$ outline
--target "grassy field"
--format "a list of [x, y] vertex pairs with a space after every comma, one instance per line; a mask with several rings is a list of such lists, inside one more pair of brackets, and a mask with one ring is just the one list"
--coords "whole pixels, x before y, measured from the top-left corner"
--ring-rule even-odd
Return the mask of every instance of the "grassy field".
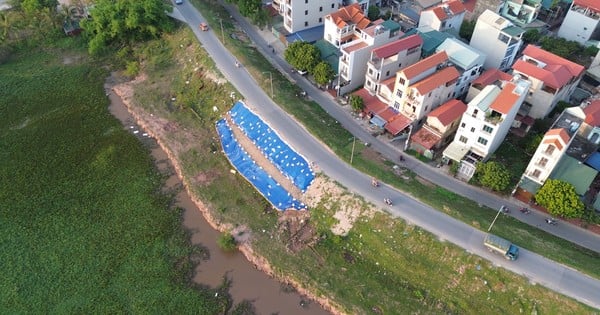
[[[67, 39], [55, 46], [18, 52], [8, 64], [0, 66], [0, 247], [0, 314], [30, 313], [34, 314], [61, 313], [97, 314], [140, 313], [215, 314], [223, 312], [231, 303], [226, 294], [221, 298], [214, 298], [215, 291], [189, 285], [189, 279], [193, 268], [192, 258], [198, 258], [201, 252], [189, 244], [189, 236], [182, 230], [179, 210], [170, 208], [171, 198], [159, 193], [164, 176], [156, 172], [147, 149], [132, 135], [123, 130], [121, 125], [107, 110], [108, 101], [102, 86], [107, 73], [101, 65], [88, 61], [85, 52]], [[70, 65], [63, 64], [69, 55]]]
[[[279, 276], [292, 278], [319, 295], [331, 298], [341, 310], [354, 314], [381, 313], [390, 314], [423, 313], [468, 314], [505, 314], [526, 313], [557, 314], [561, 313], [580, 314], [594, 313], [591, 309], [537, 285], [533, 285], [523, 278], [493, 266], [486, 261], [446, 242], [440, 242], [427, 232], [381, 213], [361, 216], [349, 234], [344, 237], [333, 235], [329, 230], [336, 220], [333, 216], [336, 210], [344, 207], [340, 195], [330, 194], [311, 210], [311, 219], [321, 239], [316, 246], [292, 253], [286, 249], [289, 236], [281, 232], [277, 221], [278, 217], [252, 187], [237, 175], [230, 173], [231, 166], [221, 154], [215, 141], [214, 120], [218, 117], [212, 111], [212, 104], [219, 105], [232, 87], [226, 85], [214, 86], [208, 70], [199, 75], [193, 66], [197, 60], [206, 60], [206, 53], [196, 44], [187, 40], [192, 35], [190, 31], [164, 39], [163, 46], [169, 44], [180, 63], [178, 70], [170, 69], [149, 73], [147, 81], [136, 87], [137, 104], [156, 116], [177, 122], [179, 128], [164, 134], [180, 160], [187, 180], [194, 194], [206, 201], [217, 221], [247, 227], [252, 236], [253, 248], [268, 259]], [[457, 210], [466, 207], [473, 212], [488, 213], [470, 202], [440, 189], [434, 189], [411, 178], [405, 183], [388, 172], [389, 163], [365, 160], [361, 157], [357, 160], [361, 168], [370, 168], [383, 178], [395, 182], [415, 195], [424, 194], [426, 190], [433, 197], [431, 203], [455, 214], [473, 218], [473, 214]], [[195, 107], [174, 107], [162, 101], [170, 95], [179, 95], [186, 100], [190, 93], [200, 93], [205, 100]], [[317, 106], [308, 102], [295, 102], [285, 106], [311, 108], [305, 115], [323, 115]], [[337, 152], [350, 149], [344, 130], [334, 129], [338, 133]], [[195, 78], [188, 85], [196, 88], [192, 89], [176, 83], [191, 77]], [[481, 215], [475, 224], [485, 224], [489, 220]], [[159, 80], [165, 72], [173, 76], [170, 80]], [[214, 69], [213, 64], [202, 65], [204, 69]], [[299, 116], [304, 114], [293, 109], [293, 115]], [[369, 206], [363, 203], [359, 207], [364, 210]]]
[[[205, 1], [191, 0], [203, 12], [211, 25], [219, 25], [219, 18], [223, 16], [223, 22], [225, 45], [244, 65], [246, 69], [255, 77], [265, 92], [270, 93], [270, 83], [267, 71], [272, 72], [275, 95], [274, 100], [291, 115], [301, 122], [312, 134], [328, 146], [343, 160], [349, 163], [352, 147], [352, 135], [340, 125], [315, 102], [298, 98], [295, 94], [300, 90], [273, 67], [256, 49], [250, 42], [232, 38], [228, 34], [240, 32], [224, 9], [214, 1]], [[406, 181], [392, 172], [394, 162], [386, 160], [370, 149], [357, 142], [352, 165], [363, 172], [379, 178], [431, 206], [477, 228], [489, 226], [497, 210], [483, 206], [440, 187], [436, 187], [415, 179], [419, 176], [409, 170], [405, 170], [405, 175], [411, 178]], [[522, 223], [516, 219], [506, 218], [494, 226], [494, 233], [507, 238], [520, 246], [591, 275], [600, 279], [600, 265], [595, 262], [600, 261], [600, 253], [586, 249]], [[524, 169], [525, 165], [519, 162], [517, 167]], [[217, 35], [221, 29], [213, 27]], [[511, 160], [507, 162], [518, 162]]]

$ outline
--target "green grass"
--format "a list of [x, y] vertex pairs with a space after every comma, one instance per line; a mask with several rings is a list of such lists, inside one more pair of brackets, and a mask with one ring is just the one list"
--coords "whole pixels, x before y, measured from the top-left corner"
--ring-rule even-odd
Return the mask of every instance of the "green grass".
[[[277, 217], [259, 194], [240, 175], [230, 173], [231, 166], [220, 152], [213, 153], [218, 147], [214, 125], [215, 115], [209, 106], [201, 106], [172, 110], [163, 102], [154, 101], [165, 95], [193, 93], [175, 82], [190, 76], [188, 61], [183, 60], [168, 82], [151, 81], [137, 86], [137, 103], [155, 115], [177, 122], [179, 128], [166, 134], [165, 138], [183, 141], [188, 145], [184, 148], [176, 144], [171, 144], [177, 151], [186, 178], [196, 196], [205, 201], [217, 221], [233, 226], [243, 225], [248, 227], [252, 238], [252, 246], [258, 254], [265, 256], [279, 277], [293, 279], [316, 294], [331, 298], [341, 310], [353, 314], [366, 314], [378, 309], [387, 314], [425, 313], [490, 314], [540, 313], [549, 314], [567, 313], [580, 314], [592, 313], [591, 309], [537, 285], [532, 285], [525, 279], [503, 269], [494, 267], [482, 258], [466, 253], [455, 245], [439, 241], [429, 233], [382, 213], [372, 216], [361, 216], [349, 234], [344, 237], [332, 235], [329, 229], [337, 221], [333, 216], [336, 210], [346, 206], [338, 196], [328, 194], [318, 206], [311, 208], [311, 220], [321, 237], [316, 246], [292, 254], [286, 247], [289, 235], [278, 228]], [[409, 170], [405, 170], [407, 181], [390, 172], [393, 163], [376, 158], [367, 159], [360, 153], [371, 149], [358, 145], [354, 165], [398, 186], [414, 195], [429, 195], [427, 202], [475, 225], [487, 226], [494, 214], [446, 190], [421, 184]], [[335, 151], [350, 154], [352, 139], [334, 123], [320, 133], [326, 141], [332, 140]], [[303, 108], [309, 113], [293, 110], [295, 117], [319, 117], [323, 114], [315, 103], [296, 101], [285, 106]], [[183, 53], [190, 58], [205, 59], [206, 53], [197, 45], [193, 44], [184, 51], [173, 50], [177, 60]], [[203, 96], [219, 105], [229, 86], [203, 90]], [[192, 34], [187, 31], [168, 39], [173, 47]], [[195, 85], [210, 87], [210, 79], [203, 77]], [[368, 207], [359, 199], [357, 207], [364, 210]], [[200, 176], [205, 179], [199, 183], [195, 178]], [[329, 137], [333, 132], [340, 132], [336, 137]], [[157, 74], [150, 73], [149, 78], [155, 78]], [[508, 233], [498, 228], [499, 234]], [[194, 139], [192, 144], [186, 139]]]
[[[81, 50], [75, 51], [64, 39], [66, 48], [33, 49], [17, 53], [10, 62], [0, 67], [0, 166], [0, 292], [0, 313], [189, 313], [218, 314], [230, 303], [226, 297], [214, 299], [214, 290], [193, 287], [188, 283], [193, 265], [190, 259], [200, 253], [189, 244], [189, 237], [180, 226], [180, 211], [169, 208], [170, 198], [158, 193], [164, 176], [155, 171], [147, 150], [107, 112], [108, 101], [102, 86], [107, 73], [101, 65], [89, 61]], [[61, 53], [84, 56], [74, 64], [62, 65]]]

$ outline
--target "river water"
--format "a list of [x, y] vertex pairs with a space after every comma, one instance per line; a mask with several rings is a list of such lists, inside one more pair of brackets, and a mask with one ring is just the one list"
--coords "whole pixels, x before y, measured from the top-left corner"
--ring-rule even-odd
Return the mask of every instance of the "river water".
[[[195, 271], [194, 282], [215, 287], [221, 284], [224, 274], [231, 280], [230, 293], [236, 303], [246, 300], [251, 300], [258, 314], [304, 315], [311, 314], [329, 314], [319, 305], [294, 291], [282, 290], [282, 285], [275, 279], [258, 270], [239, 252], [228, 253], [221, 250], [216, 243], [219, 233], [210, 226], [184, 188], [180, 190], [176, 197], [176, 205], [184, 210], [183, 217], [183, 226], [190, 231], [192, 243], [206, 248], [210, 253], [208, 261], [203, 261], [197, 266]], [[113, 93], [109, 93], [110, 102], [109, 111], [120, 120], [127, 130], [140, 130], [136, 135], [143, 141], [150, 144], [152, 148], [151, 153], [159, 170], [164, 172], [172, 168], [166, 153], [150, 138], [144, 137], [143, 133], [137, 125], [120, 98]], [[173, 175], [165, 182], [165, 189], [180, 187], [182, 184], [177, 175]], [[106, 85], [108, 91], [110, 86]]]

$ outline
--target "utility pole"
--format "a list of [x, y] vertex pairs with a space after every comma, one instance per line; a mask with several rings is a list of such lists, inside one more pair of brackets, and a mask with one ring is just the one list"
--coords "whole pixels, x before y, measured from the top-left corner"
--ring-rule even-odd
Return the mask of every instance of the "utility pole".
[[504, 206], [505, 205], [501, 206], [496, 215], [494, 219], [490, 225], [488, 229], [488, 233], [491, 230], [501, 211], [503, 210]]
[[413, 126], [411, 123], [408, 127], [409, 127], [409, 130], [407, 138], [405, 142], [404, 149], [404, 151], [407, 151], [408, 150], [409, 142], [412, 132]]
[[268, 71], [267, 71], [266, 72], [262, 72], [263, 74], [268, 73], [270, 77], [270, 83], [271, 99], [275, 98], [274, 97], [273, 83], [272, 72]]
[[225, 45], [224, 35], [224, 31], [223, 27], [222, 20], [223, 19], [219, 18], [220, 22], [220, 26], [221, 30], [222, 38], [223, 45]]

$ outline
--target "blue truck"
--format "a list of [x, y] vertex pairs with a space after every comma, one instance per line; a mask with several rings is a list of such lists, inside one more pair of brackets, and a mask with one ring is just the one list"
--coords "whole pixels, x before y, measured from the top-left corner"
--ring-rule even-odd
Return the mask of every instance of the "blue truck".
[[491, 251], [501, 254], [507, 259], [512, 260], [516, 260], [519, 255], [519, 248], [507, 240], [492, 234], [487, 234], [484, 241], [484, 245]]

